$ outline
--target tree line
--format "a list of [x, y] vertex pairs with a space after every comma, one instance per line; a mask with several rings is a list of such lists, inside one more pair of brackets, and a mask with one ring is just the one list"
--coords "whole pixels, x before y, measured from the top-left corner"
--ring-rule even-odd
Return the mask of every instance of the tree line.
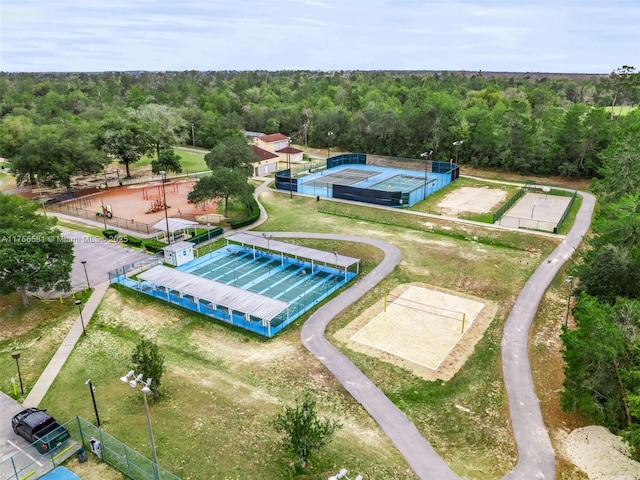
[[[640, 458], [640, 203], [640, 113], [635, 108], [640, 101], [640, 77], [633, 67], [623, 66], [608, 76], [557, 78], [409, 72], [196, 72], [73, 74], [0, 74], [0, 155], [8, 158], [19, 182], [69, 186], [73, 175], [99, 172], [115, 158], [127, 168], [145, 155], [154, 155], [154, 170], [177, 170], [181, 167], [169, 147], [180, 142], [212, 149], [205, 159], [215, 174], [202, 180], [189, 196], [194, 202], [213, 197], [224, 198], [225, 208], [231, 195], [247, 200], [252, 192], [245, 179], [250, 175], [251, 151], [239, 132], [246, 130], [268, 133], [281, 132], [306, 146], [418, 158], [420, 153], [433, 150], [432, 160], [456, 159], [461, 164], [502, 169], [530, 175], [552, 175], [593, 179], [593, 191], [600, 197], [589, 243], [572, 273], [579, 278], [573, 325], [562, 332], [565, 379], [561, 396], [562, 406], [625, 436]], [[67, 270], [71, 254], [65, 243], [51, 243], [47, 248], [62, 248], [58, 261], [46, 248], [34, 258], [28, 247], [14, 240], [24, 229], [4, 218], [3, 264], [16, 260], [34, 267], [21, 278], [9, 278], [5, 268], [3, 292], [27, 285], [65, 289], [66, 284], [48, 276], [34, 282], [41, 274], [38, 264]], [[4, 211], [20, 211], [26, 207], [3, 200]], [[33, 224], [34, 231], [51, 229], [50, 225]]]
[[639, 105], [638, 76], [633, 67], [625, 66], [608, 75], [567, 78], [425, 72], [158, 72], [81, 74], [0, 74], [0, 154], [10, 159], [21, 181], [33, 181], [37, 171], [43, 183], [67, 185], [71, 175], [100, 171], [112, 156], [128, 166], [145, 154], [154, 153], [157, 160], [170, 144], [183, 142], [211, 149], [240, 130], [285, 134], [304, 146], [325, 148], [330, 146], [349, 151], [416, 158], [424, 151], [434, 151], [432, 160], [456, 160], [462, 164], [503, 169], [530, 175], [556, 175], [578, 178], [597, 177], [603, 164], [601, 154], [637, 123], [637, 114], [625, 115], [626, 107]]

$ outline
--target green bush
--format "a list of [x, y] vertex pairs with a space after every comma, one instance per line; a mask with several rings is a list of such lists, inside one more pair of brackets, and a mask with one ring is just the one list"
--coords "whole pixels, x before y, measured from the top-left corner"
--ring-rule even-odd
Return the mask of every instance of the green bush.
[[163, 247], [167, 246], [166, 244], [157, 240], [153, 239], [148, 239], [143, 242], [144, 247], [148, 252], [152, 253], [156, 253], [160, 251]]
[[118, 234], [117, 230], [113, 229], [107, 229], [102, 232], [105, 238], [110, 239], [111, 239], [118, 235]]
[[260, 215], [260, 211], [257, 202], [252, 198], [250, 205], [250, 209], [251, 213], [247, 216], [241, 217], [237, 219], [233, 219], [228, 222], [230, 227], [234, 229], [240, 228], [251, 224], [258, 220]]
[[126, 239], [126, 244], [130, 246], [136, 247], [140, 247], [142, 244], [142, 240], [136, 237], [128, 236]]

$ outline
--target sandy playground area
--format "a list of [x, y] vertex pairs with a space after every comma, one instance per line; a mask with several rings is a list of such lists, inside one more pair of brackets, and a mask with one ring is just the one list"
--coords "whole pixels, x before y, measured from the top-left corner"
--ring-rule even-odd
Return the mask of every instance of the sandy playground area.
[[193, 216], [204, 216], [203, 223], [216, 223], [220, 220], [216, 214], [216, 203], [193, 204], [188, 202], [187, 195], [193, 188], [195, 181], [191, 180], [167, 182], [163, 191], [161, 182], [119, 187], [111, 187], [105, 190], [98, 190], [94, 193], [65, 203], [67, 204], [93, 211], [100, 211], [102, 204], [110, 206], [113, 216], [148, 224], [153, 224], [165, 218], [165, 213], [162, 207], [166, 194], [167, 213], [169, 217], [179, 217], [182, 213], [189, 219], [193, 219]]
[[395, 288], [386, 298], [382, 298], [347, 326], [336, 333], [337, 339], [346, 343], [351, 349], [402, 367], [427, 380], [450, 380], [464, 364], [495, 315], [497, 308], [493, 303], [467, 295], [455, 294], [436, 287], [419, 284], [406, 284]]
[[457, 215], [462, 212], [481, 213], [491, 212], [498, 205], [505, 200], [507, 196], [507, 192], [498, 188], [493, 189], [488, 187], [481, 188], [473, 187], [463, 187], [453, 191], [445, 196], [443, 200], [438, 203], [438, 207], [443, 214], [452, 215]]

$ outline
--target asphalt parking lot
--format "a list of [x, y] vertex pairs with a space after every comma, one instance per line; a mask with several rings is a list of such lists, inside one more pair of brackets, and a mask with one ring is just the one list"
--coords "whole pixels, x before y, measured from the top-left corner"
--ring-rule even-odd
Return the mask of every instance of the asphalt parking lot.
[[0, 463], [18, 451], [14, 445], [16, 445], [20, 448], [25, 448], [29, 445], [25, 440], [15, 434], [12, 429], [11, 424], [11, 418], [25, 408], [22, 405], [0, 391]]
[[[0, 391], [0, 479], [36, 477], [37, 478], [50, 470], [54, 467], [50, 454], [41, 454], [24, 439], [14, 433], [11, 424], [11, 418], [18, 413], [25, 409], [25, 407]], [[57, 464], [76, 452], [78, 445], [72, 438], [59, 448], [68, 451], [57, 459]]]
[[[102, 237], [98, 237], [72, 230], [62, 229], [64, 237], [73, 242], [75, 257], [72, 272], [71, 283], [74, 290], [82, 289], [87, 283], [87, 276], [90, 286], [109, 280], [108, 272], [127, 264], [152, 257], [143, 250], [132, 248], [121, 242], [108, 241]], [[82, 261], [87, 262], [83, 266]]]

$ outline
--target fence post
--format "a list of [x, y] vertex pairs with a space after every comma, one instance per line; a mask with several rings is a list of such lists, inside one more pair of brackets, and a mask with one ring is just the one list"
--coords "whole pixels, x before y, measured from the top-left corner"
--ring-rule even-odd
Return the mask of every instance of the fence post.
[[106, 463], [110, 464], [110, 463], [107, 459], [107, 450], [108, 450], [105, 445], [103, 438], [103, 433], [101, 428], [98, 428], [99, 431], [100, 441], [102, 448], [102, 458]]
[[78, 429], [80, 434], [81, 440], [81, 444], [84, 449], [85, 445], [84, 438], [82, 427], [79, 416], [76, 416], [76, 418], [78, 425]]

